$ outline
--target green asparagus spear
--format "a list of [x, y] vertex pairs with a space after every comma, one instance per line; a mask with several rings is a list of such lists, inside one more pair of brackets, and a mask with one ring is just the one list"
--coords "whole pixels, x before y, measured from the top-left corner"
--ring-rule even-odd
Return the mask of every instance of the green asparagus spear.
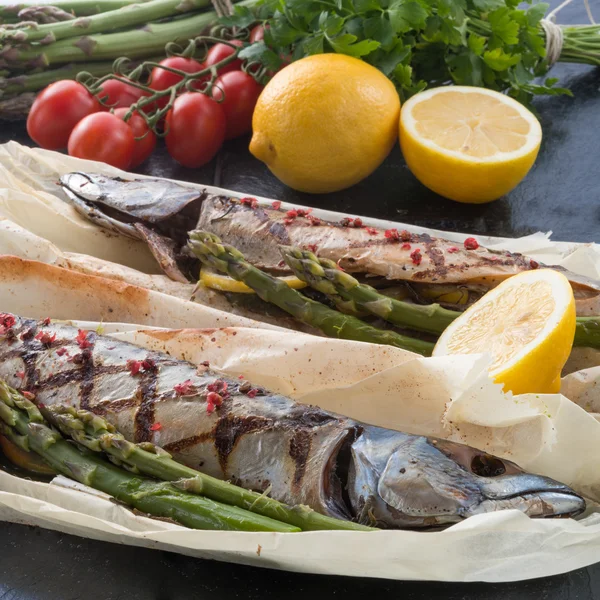
[[301, 321], [321, 330], [328, 336], [346, 339], [394, 346], [429, 356], [433, 348], [433, 343], [404, 336], [392, 331], [381, 330], [367, 324], [355, 317], [343, 314], [307, 297], [291, 288], [284, 282], [256, 268], [246, 261], [241, 253], [231, 246], [221, 244], [219, 237], [206, 232], [194, 231], [190, 233], [189, 248], [204, 264], [226, 273], [235, 279], [243, 282], [255, 291], [260, 298], [279, 307]]
[[20, 42], [31, 42], [43, 40], [47, 43], [61, 39], [109, 32], [116, 29], [125, 29], [147, 24], [157, 20], [205, 8], [210, 5], [210, 0], [152, 0], [145, 3], [131, 5], [117, 10], [105, 12], [92, 16], [54, 23], [38, 25], [37, 27], [18, 31], [0, 31], [0, 36], [7, 40], [14, 39], [17, 35]]
[[[71, 13], [78, 17], [92, 15], [103, 12], [115, 10], [133, 4], [140, 3], [137, 0], [58, 0], [50, 4], [50, 5], [66, 12]], [[11, 5], [0, 6], [0, 18], [6, 18], [11, 19], [16, 16], [23, 10], [31, 9], [39, 6], [43, 7], [49, 5], [44, 2], [32, 2], [28, 3], [19, 3]]]
[[169, 483], [156, 481], [133, 474], [110, 463], [87, 450], [81, 450], [67, 441], [56, 431], [50, 428], [35, 404], [0, 380], [0, 432], [23, 450], [36, 452], [56, 471], [84, 484], [109, 494], [120, 501], [150, 515], [172, 519], [190, 528], [205, 529], [251, 531], [297, 532], [300, 528], [233, 506], [229, 506], [182, 490]]
[[384, 295], [368, 285], [361, 284], [351, 275], [340, 270], [334, 261], [318, 258], [311, 252], [282, 246], [281, 251], [285, 261], [299, 279], [306, 282], [312, 287], [340, 302], [353, 302], [358, 309], [365, 310], [396, 325], [439, 334], [457, 317], [459, 313], [445, 309], [437, 304], [423, 306], [402, 302]]
[[[77, 64], [70, 64], [56, 69], [21, 75], [4, 79], [0, 78], [0, 97], [19, 94], [25, 92], [34, 92], [42, 89], [54, 82], [65, 79], [76, 79], [77, 74], [82, 71], [82, 66]], [[113, 69], [113, 61], [91, 63], [85, 67], [85, 70], [98, 77], [111, 73]]]
[[307, 507], [291, 507], [258, 493], [228, 483], [200, 472], [174, 461], [166, 451], [150, 443], [135, 444], [128, 441], [106, 420], [90, 412], [60, 405], [54, 405], [41, 409], [46, 419], [64, 434], [91, 451], [104, 453], [119, 464], [123, 464], [142, 473], [162, 480], [177, 482], [173, 484], [191, 493], [197, 493], [210, 499], [234, 506], [296, 526], [303, 530], [340, 530], [369, 531], [373, 529], [359, 524], [329, 517], [316, 512]]
[[[73, 64], [65, 65], [55, 69], [29, 74], [25, 74], [4, 79], [0, 77], [0, 98], [20, 94], [24, 92], [36, 92], [44, 88], [54, 82], [65, 79], [75, 80], [78, 74], [84, 70], [94, 76], [99, 77], [113, 72], [114, 61], [108, 61], [106, 62], [93, 62], [83, 66], [77, 63]], [[152, 62], [159, 62], [163, 57], [158, 57], [143, 59]], [[132, 69], [139, 65], [141, 61], [132, 61], [131, 66]]]
[[575, 333], [574, 346], [596, 348], [600, 349], [600, 317], [594, 316], [588, 317], [578, 317], [576, 320], [576, 328]]
[[124, 56], [134, 59], [162, 53], [169, 42], [185, 43], [190, 39], [196, 37], [218, 20], [215, 12], [206, 12], [161, 23], [150, 23], [142, 28], [105, 34], [86, 35], [65, 39], [43, 46], [30, 47], [23, 49], [18, 46], [6, 45], [0, 52], [0, 65], [14, 67], [18, 65], [27, 68], [75, 62], [87, 62], [109, 60]]
[[[318, 258], [310, 252], [283, 246], [281, 250], [285, 261], [297, 277], [315, 289], [327, 295], [338, 304], [345, 308], [349, 305], [358, 311], [363, 310], [380, 317], [398, 326], [411, 328], [440, 335], [452, 321], [463, 313], [456, 311], [445, 309], [437, 304], [425, 305], [416, 305], [390, 298], [371, 287], [360, 283], [352, 276], [337, 269], [335, 263], [327, 259]], [[577, 317], [574, 346], [600, 348], [600, 317]]]
[[48, 24], [72, 20], [76, 17], [71, 13], [51, 5], [41, 5], [26, 8], [20, 11], [19, 14], [20, 21], [27, 21], [42, 24]]

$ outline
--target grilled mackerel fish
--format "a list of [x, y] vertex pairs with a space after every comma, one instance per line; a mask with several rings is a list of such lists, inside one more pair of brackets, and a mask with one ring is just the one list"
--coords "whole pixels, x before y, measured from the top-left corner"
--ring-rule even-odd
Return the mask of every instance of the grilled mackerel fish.
[[311, 406], [304, 405], [244, 382], [221, 377], [207, 366], [197, 366], [128, 343], [47, 320], [40, 322], [5, 314], [0, 316], [0, 376], [13, 386], [35, 394], [36, 402], [46, 405], [63, 404], [91, 410], [106, 417], [132, 442], [150, 441], [165, 448], [184, 464], [250, 489], [268, 492], [273, 498], [294, 505], [307, 505], [324, 514], [388, 528], [414, 528], [445, 525], [479, 514], [513, 507], [533, 517], [573, 516], [585, 509], [585, 501], [568, 487], [545, 477], [526, 473], [512, 463], [464, 445], [370, 426]]
[[[240, 250], [251, 264], [275, 274], [288, 274], [289, 270], [281, 259], [280, 246], [293, 246], [314, 251], [318, 256], [336, 261], [347, 272], [367, 277], [370, 284], [389, 294], [423, 303], [434, 302], [457, 309], [463, 309], [507, 277], [523, 271], [544, 266], [520, 254], [490, 250], [483, 247], [469, 249], [450, 241], [428, 235], [358, 226], [353, 219], [331, 222], [313, 217], [302, 210], [287, 211], [274, 204], [244, 202], [225, 196], [216, 196], [161, 179], [125, 180], [93, 174], [70, 173], [61, 177], [60, 182], [67, 198], [80, 213], [104, 228], [146, 241], [166, 275], [177, 281], [196, 280], [200, 264], [185, 251], [186, 232], [197, 228], [214, 233], [224, 242]], [[569, 278], [574, 290], [579, 316], [600, 314], [600, 283], [577, 275], [555, 266]], [[394, 283], [400, 284], [400, 289], [393, 289]]]

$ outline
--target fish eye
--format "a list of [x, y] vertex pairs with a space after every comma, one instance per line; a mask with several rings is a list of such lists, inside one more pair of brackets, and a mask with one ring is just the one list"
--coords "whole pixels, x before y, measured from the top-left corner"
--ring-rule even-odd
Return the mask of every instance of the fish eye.
[[506, 468], [502, 460], [490, 455], [484, 454], [479, 454], [472, 459], [471, 466], [471, 471], [475, 474], [482, 477], [496, 477], [506, 473]]

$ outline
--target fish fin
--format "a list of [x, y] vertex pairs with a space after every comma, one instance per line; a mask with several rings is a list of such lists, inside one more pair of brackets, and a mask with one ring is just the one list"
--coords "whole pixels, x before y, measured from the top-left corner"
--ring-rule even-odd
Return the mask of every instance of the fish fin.
[[135, 229], [147, 243], [150, 250], [157, 261], [161, 268], [169, 278], [175, 281], [183, 283], [189, 283], [189, 281], [178, 266], [175, 251], [175, 245], [173, 241], [153, 231], [140, 223], [135, 223], [133, 226]]

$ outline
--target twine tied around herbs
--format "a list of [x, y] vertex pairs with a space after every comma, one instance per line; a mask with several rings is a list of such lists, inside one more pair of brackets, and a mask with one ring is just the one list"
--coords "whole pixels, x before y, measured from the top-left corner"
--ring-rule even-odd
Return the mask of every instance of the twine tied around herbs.
[[[558, 12], [571, 3], [574, 0], [564, 0], [560, 5], [550, 12], [546, 18], [542, 19], [540, 23], [546, 34], [546, 57], [549, 67], [553, 66], [559, 59], [562, 51], [564, 38], [561, 26], [556, 24], [554, 21]], [[589, 0], [583, 0], [590, 23], [595, 25], [595, 21], [590, 7]]]

